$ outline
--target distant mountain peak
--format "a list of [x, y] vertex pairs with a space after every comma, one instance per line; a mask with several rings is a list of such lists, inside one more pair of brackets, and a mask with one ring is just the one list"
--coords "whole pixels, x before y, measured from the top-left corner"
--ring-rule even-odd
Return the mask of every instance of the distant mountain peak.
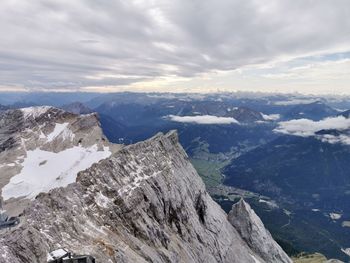
[[80, 102], [74, 102], [72, 103], [61, 106], [63, 107], [60, 107], [66, 111], [76, 114], [88, 114], [93, 112], [93, 110], [92, 110], [88, 107], [82, 103]]
[[350, 110], [345, 110], [347, 111], [344, 111], [338, 114], [338, 116], [342, 116], [346, 118], [350, 118]]

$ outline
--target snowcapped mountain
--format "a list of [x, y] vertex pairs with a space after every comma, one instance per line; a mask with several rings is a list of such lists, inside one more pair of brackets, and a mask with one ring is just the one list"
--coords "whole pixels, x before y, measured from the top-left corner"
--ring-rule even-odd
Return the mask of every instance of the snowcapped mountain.
[[[209, 196], [201, 179], [189, 161], [188, 157], [179, 143], [177, 133], [173, 131], [165, 135], [160, 133], [148, 140], [122, 148], [109, 144], [102, 134], [96, 116], [92, 114], [79, 116], [52, 107], [40, 107], [7, 112], [1, 116], [1, 144], [4, 150], [0, 153], [4, 166], [1, 174], [7, 174], [2, 187], [5, 194], [5, 209], [9, 207], [8, 202], [21, 203], [11, 195], [16, 195], [15, 187], [25, 183], [29, 187], [19, 187], [19, 192], [29, 189], [23, 197], [31, 200], [37, 191], [44, 191], [28, 204], [21, 217], [21, 225], [0, 235], [0, 262], [22, 263], [27, 262], [45, 262], [49, 251], [66, 248], [77, 254], [88, 254], [94, 256], [97, 262], [243, 262], [251, 263], [278, 262], [292, 262], [275, 241], [267, 235], [263, 236], [264, 242], [260, 242], [259, 233], [266, 233], [264, 226], [244, 202], [242, 207], [237, 206], [232, 213], [245, 215], [229, 220], [227, 215]], [[45, 176], [49, 177], [63, 184], [46, 184]], [[241, 220], [248, 220], [248, 225], [255, 222], [254, 227], [245, 231], [242, 227], [248, 226]], [[249, 242], [241, 233], [252, 233]], [[40, 170], [52, 162], [57, 162], [48, 169]], [[40, 180], [40, 188], [30, 188]], [[68, 152], [77, 147], [83, 152]], [[76, 177], [70, 174], [81, 170]], [[270, 252], [272, 256], [266, 257]]]
[[0, 114], [0, 171], [1, 175], [0, 184], [3, 208], [10, 214], [17, 214], [27, 205], [28, 201], [33, 199], [41, 192], [46, 192], [53, 188], [64, 186], [74, 182], [78, 172], [87, 168], [99, 160], [109, 157], [116, 147], [111, 145], [102, 133], [96, 114], [77, 115], [52, 107], [43, 106], [24, 108], [17, 110], [9, 110]]

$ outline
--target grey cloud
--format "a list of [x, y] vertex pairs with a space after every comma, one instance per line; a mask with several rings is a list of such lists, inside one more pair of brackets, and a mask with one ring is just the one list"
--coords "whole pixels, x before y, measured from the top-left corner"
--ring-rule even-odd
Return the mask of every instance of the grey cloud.
[[[350, 6], [347, 0], [323, 0], [317, 1], [307, 0], [265, 1], [251, 0], [247, 1], [215, 0], [142, 1], [92, 0], [47, 0], [17, 1], [3, 0], [0, 4], [0, 85], [52, 88], [58, 85], [66, 89], [97, 85], [126, 85], [160, 76], [176, 75], [182, 77], [189, 77], [214, 70], [230, 70], [251, 64], [267, 62], [281, 56], [302, 56], [311, 52], [330, 52], [350, 45], [350, 27], [349, 18]], [[103, 78], [93, 78], [102, 74], [108, 75]]]

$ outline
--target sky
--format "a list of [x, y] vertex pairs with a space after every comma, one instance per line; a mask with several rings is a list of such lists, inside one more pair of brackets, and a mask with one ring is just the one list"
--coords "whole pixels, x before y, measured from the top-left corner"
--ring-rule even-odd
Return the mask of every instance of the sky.
[[135, 91], [190, 92], [243, 91], [278, 92], [297, 92], [311, 94], [350, 94], [350, 4], [348, 0], [211, 0], [98, 0], [1, 0], [0, 5], [0, 91], [92, 91], [96, 92]]

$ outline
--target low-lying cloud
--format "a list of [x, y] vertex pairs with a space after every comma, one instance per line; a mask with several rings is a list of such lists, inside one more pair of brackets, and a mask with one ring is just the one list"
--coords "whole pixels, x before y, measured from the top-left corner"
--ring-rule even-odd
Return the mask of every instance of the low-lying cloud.
[[275, 121], [279, 120], [281, 116], [279, 115], [281, 114], [268, 114], [270, 115], [264, 114], [262, 112], [262, 116], [265, 121]]
[[239, 123], [236, 119], [229, 117], [220, 117], [211, 115], [191, 116], [183, 116], [169, 115], [165, 117], [165, 118], [175, 122], [185, 123], [202, 124], [239, 124]]
[[[346, 133], [350, 128], [350, 119], [346, 118], [342, 116], [327, 118], [319, 121], [315, 121], [307, 119], [299, 119], [282, 122], [279, 122], [278, 127], [273, 131], [280, 133], [290, 135], [305, 137], [314, 137], [328, 143], [337, 143], [350, 144], [350, 135]], [[340, 132], [337, 136], [331, 133], [327, 134], [327, 133], [324, 134], [316, 133], [323, 130], [332, 130]]]
[[320, 100], [316, 99], [304, 99], [294, 98], [289, 100], [277, 101], [273, 102], [274, 105], [287, 106], [292, 105], [309, 104], [314, 103]]

